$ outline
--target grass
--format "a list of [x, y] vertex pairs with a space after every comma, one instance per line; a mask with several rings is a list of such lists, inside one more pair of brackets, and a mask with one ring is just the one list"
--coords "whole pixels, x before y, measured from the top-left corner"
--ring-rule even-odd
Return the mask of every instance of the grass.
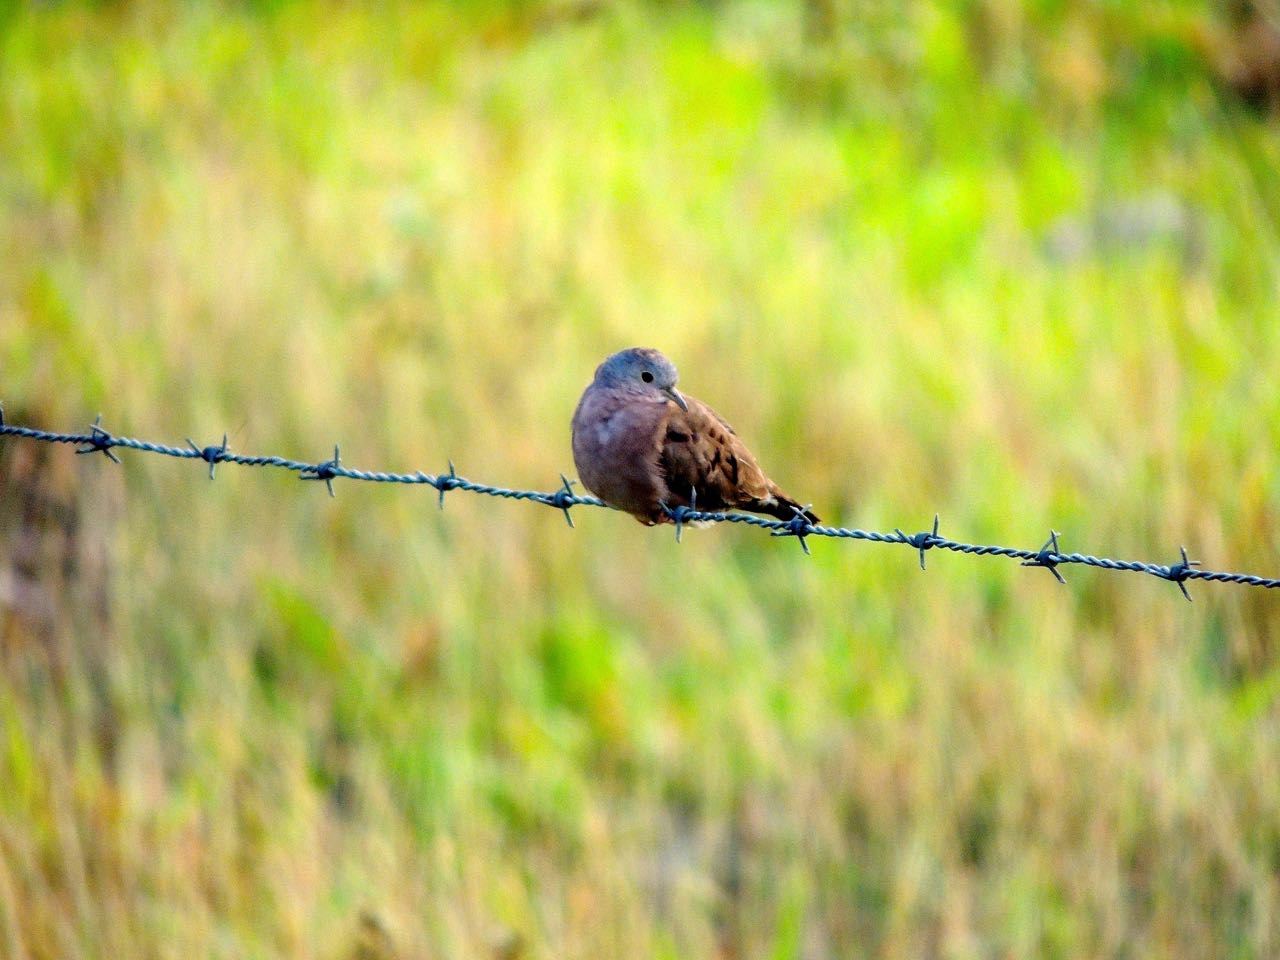
[[[1171, 560], [1182, 541], [1215, 568], [1280, 571], [1280, 326], [1276, 322], [1280, 136], [1217, 86], [1206, 52], [1227, 30], [1209, 4], [916, 4], [902, 9], [739, 2], [704, 6], [184, 5], [9, 7], [0, 33], [0, 391], [13, 421], [63, 428], [93, 416], [134, 437], [211, 442], [230, 429], [233, 449], [319, 459], [336, 442], [356, 467], [437, 470], [451, 456], [469, 477], [548, 490], [571, 464], [567, 419], [598, 359], [634, 342], [660, 346], [682, 367], [682, 386], [726, 412], [779, 482], [835, 523], [918, 530], [939, 510], [951, 536], [1036, 547], [1053, 525], [1069, 550]], [[582, 511], [572, 532], [557, 511], [453, 495], [442, 514], [422, 491], [341, 485], [336, 501], [287, 477], [126, 456], [122, 468], [9, 442], [0, 449], [0, 585], [31, 581], [53, 612], [0, 602], [0, 955], [17, 959], [113, 957], [1272, 957], [1280, 945], [1277, 600], [1242, 588], [1194, 585], [1194, 605], [1154, 579], [1072, 569], [1068, 585], [996, 560], [934, 555], [921, 575], [909, 550], [820, 541], [811, 556], [748, 530], [655, 531], [603, 511]]]

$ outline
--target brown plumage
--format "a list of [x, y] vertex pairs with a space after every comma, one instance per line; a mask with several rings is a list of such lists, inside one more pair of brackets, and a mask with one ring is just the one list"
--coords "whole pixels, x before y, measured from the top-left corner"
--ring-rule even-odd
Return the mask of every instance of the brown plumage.
[[709, 406], [676, 390], [677, 369], [657, 350], [634, 348], [612, 355], [601, 364], [578, 404], [572, 423], [573, 454], [580, 479], [588, 489], [611, 506], [630, 513], [643, 523], [652, 524], [670, 521], [663, 507], [694, 506], [699, 510], [747, 510], [791, 521], [799, 509], [812, 524], [820, 521], [770, 480], [730, 425]]

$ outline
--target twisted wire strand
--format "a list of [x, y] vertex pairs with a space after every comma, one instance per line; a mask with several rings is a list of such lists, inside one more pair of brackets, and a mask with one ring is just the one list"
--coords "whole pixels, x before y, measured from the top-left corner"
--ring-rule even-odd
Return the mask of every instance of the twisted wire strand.
[[[539, 503], [562, 510], [570, 528], [574, 525], [569, 509], [576, 506], [606, 507], [598, 497], [574, 494], [572, 481], [561, 474], [562, 487], [553, 491], [518, 490], [476, 482], [458, 475], [451, 461], [447, 473], [402, 473], [353, 469], [341, 463], [340, 448], [335, 446], [332, 458], [314, 463], [277, 456], [251, 456], [230, 452], [225, 434], [220, 445], [198, 446], [189, 439], [186, 448], [112, 434], [101, 426], [100, 415], [87, 433], [58, 433], [5, 423], [0, 407], [0, 437], [11, 436], [49, 443], [77, 445], [77, 454], [101, 453], [118, 463], [113, 451], [118, 448], [183, 459], [198, 459], [208, 464], [211, 480], [218, 464], [276, 468], [296, 472], [301, 480], [323, 481], [333, 497], [333, 479], [430, 486], [438, 492], [438, 504], [443, 507], [445, 493], [457, 490], [499, 498]], [[1023, 566], [1046, 568], [1059, 582], [1064, 582], [1058, 567], [1076, 565], [1147, 574], [1174, 583], [1189, 601], [1186, 582], [1195, 580], [1280, 589], [1280, 580], [1251, 574], [1199, 569], [1199, 560], [1190, 560], [1184, 547], [1179, 561], [1168, 564], [1113, 559], [1059, 549], [1056, 530], [1039, 550], [964, 543], [940, 535], [936, 516], [931, 530], [908, 535], [897, 529], [890, 533], [812, 524], [800, 513], [788, 521], [742, 513], [702, 511], [687, 506], [663, 507], [674, 524], [678, 541], [686, 524], [743, 524], [769, 531], [774, 536], [796, 537], [807, 555], [809, 536], [906, 545], [918, 551], [920, 567], [925, 569], [925, 553], [932, 548], [976, 556], [1000, 556], [1020, 561]]]

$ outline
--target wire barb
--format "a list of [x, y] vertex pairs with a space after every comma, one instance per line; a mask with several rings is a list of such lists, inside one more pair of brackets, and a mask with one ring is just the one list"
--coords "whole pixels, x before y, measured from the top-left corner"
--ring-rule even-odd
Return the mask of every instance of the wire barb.
[[1048, 570], [1060, 584], [1066, 584], [1065, 579], [1058, 570], [1060, 549], [1057, 538], [1060, 534], [1052, 529], [1050, 537], [1040, 549], [1036, 556], [1021, 562], [1022, 567], [1042, 567]]
[[675, 530], [675, 538], [677, 543], [681, 543], [684, 524], [697, 517], [697, 497], [696, 488], [690, 486], [690, 503], [688, 507], [681, 505], [670, 507], [665, 500], [659, 501], [659, 507], [673, 522]]
[[94, 423], [90, 425], [90, 434], [81, 441], [86, 444], [75, 451], [78, 456], [89, 453], [101, 452], [113, 462], [118, 464], [121, 462], [111, 449], [115, 442], [115, 438], [101, 426], [102, 416], [100, 412], [95, 419]]
[[190, 437], [186, 438], [188, 444], [198, 457], [209, 464], [209, 479], [213, 480], [215, 476], [216, 464], [226, 458], [228, 451], [228, 436], [224, 433], [221, 446], [214, 446], [198, 447]]
[[[1179, 562], [1169, 565], [1061, 552], [1055, 530], [1039, 551], [1003, 546], [964, 543], [944, 537], [939, 533], [939, 517], [935, 514], [932, 530], [909, 535], [896, 528], [890, 533], [850, 528], [812, 525], [801, 510], [787, 520], [744, 513], [699, 511], [692, 490], [689, 506], [660, 505], [665, 516], [674, 523], [677, 542], [681, 541], [684, 525], [726, 523], [750, 526], [781, 536], [797, 536], [805, 553], [809, 553], [806, 537], [813, 536], [880, 543], [907, 544], [918, 551], [920, 567], [925, 570], [925, 552], [934, 548], [968, 555], [1001, 557], [1048, 569], [1062, 583], [1060, 568], [1070, 564], [1155, 576], [1178, 585], [1185, 599], [1191, 600], [1186, 581], [1199, 580], [1269, 589], [1280, 589], [1280, 579], [1251, 574], [1200, 569], [1200, 561], [1190, 559], [1184, 546]], [[277, 456], [246, 456], [229, 452], [225, 434], [221, 446], [199, 447], [188, 437], [186, 447], [166, 445], [112, 434], [102, 426], [100, 414], [87, 433], [56, 433], [8, 423], [0, 407], [0, 437], [16, 437], [49, 443], [73, 445], [79, 454], [100, 452], [118, 464], [113, 448], [183, 459], [200, 458], [209, 464], [211, 477], [217, 463], [288, 470], [307, 480], [323, 480], [332, 497], [334, 477], [367, 482], [430, 485], [438, 491], [438, 504], [442, 509], [446, 492], [460, 489], [484, 496], [540, 503], [561, 510], [570, 527], [575, 526], [569, 508], [579, 506], [607, 507], [598, 497], [572, 493], [574, 482], [562, 474], [562, 487], [553, 491], [518, 490], [478, 483], [458, 475], [451, 460], [448, 474], [396, 473], [357, 470], [342, 466], [339, 447], [335, 445], [333, 459], [320, 463], [308, 463]]]
[[331, 498], [336, 496], [332, 482], [334, 477], [340, 475], [341, 465], [339, 445], [335, 444], [333, 457], [329, 460], [306, 466], [299, 472], [299, 479], [306, 481], [320, 480], [324, 482]]
[[785, 522], [785, 528], [775, 529], [771, 535], [775, 537], [784, 536], [792, 536], [797, 538], [805, 556], [812, 555], [806, 539], [814, 530], [813, 526], [808, 519], [806, 512], [811, 510], [812, 504], [808, 504], [802, 507], [792, 507], [793, 517]]
[[922, 571], [926, 570], [925, 552], [944, 541], [939, 535], [939, 515], [935, 514], [932, 531], [922, 531], [909, 536], [896, 527], [895, 530], [900, 542], [910, 545], [919, 551], [919, 564]]
[[574, 481], [570, 480], [561, 472], [562, 487], [554, 493], [548, 501], [550, 505], [560, 508], [569, 527], [573, 529], [575, 525], [569, 509], [574, 505], [573, 500], [574, 495], [572, 489]]
[[454, 462], [449, 459], [448, 464], [449, 471], [447, 475], [438, 475], [435, 479], [434, 485], [438, 492], [438, 509], [442, 511], [444, 507], [445, 493], [455, 489], [462, 484], [456, 472]]
[[1179, 588], [1185, 598], [1189, 603], [1193, 599], [1186, 588], [1185, 581], [1190, 578], [1195, 572], [1192, 568], [1200, 566], [1201, 560], [1190, 560], [1185, 546], [1180, 547], [1181, 559], [1178, 563], [1169, 566], [1164, 574], [1160, 574], [1163, 578], [1175, 583]]

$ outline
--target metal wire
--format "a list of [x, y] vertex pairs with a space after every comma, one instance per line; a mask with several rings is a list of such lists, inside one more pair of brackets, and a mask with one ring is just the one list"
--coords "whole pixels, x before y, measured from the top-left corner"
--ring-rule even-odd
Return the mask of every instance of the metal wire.
[[[272, 467], [296, 472], [303, 481], [323, 481], [332, 497], [334, 479], [432, 486], [438, 493], [438, 505], [443, 509], [445, 494], [457, 490], [501, 498], [535, 502], [562, 510], [570, 528], [575, 526], [569, 509], [576, 506], [606, 507], [599, 498], [573, 493], [573, 482], [561, 474], [561, 488], [548, 492], [510, 489], [475, 482], [458, 475], [451, 460], [446, 473], [398, 473], [359, 470], [343, 465], [338, 445], [330, 459], [317, 462], [298, 461], [276, 456], [248, 456], [231, 452], [225, 434], [218, 445], [199, 446], [188, 437], [186, 448], [114, 435], [102, 427], [100, 414], [87, 433], [56, 433], [6, 423], [0, 407], [0, 434], [44, 442], [77, 445], [76, 454], [101, 453], [118, 464], [114, 449], [120, 448], [182, 459], [197, 459], [207, 463], [212, 480], [218, 464], [227, 463], [253, 467]], [[739, 523], [770, 531], [773, 536], [796, 537], [807, 555], [810, 536], [906, 545], [918, 551], [921, 569], [925, 569], [925, 553], [933, 548], [980, 556], [999, 556], [1020, 560], [1022, 566], [1046, 568], [1059, 582], [1066, 583], [1058, 567], [1071, 564], [1147, 574], [1176, 584], [1187, 600], [1192, 600], [1185, 583], [1197, 580], [1271, 588], [1280, 587], [1280, 580], [1253, 575], [1199, 569], [1200, 561], [1189, 559], [1184, 546], [1179, 560], [1169, 565], [1104, 558], [1086, 554], [1061, 552], [1055, 530], [1039, 550], [963, 543], [940, 535], [937, 515], [930, 530], [907, 535], [898, 528], [891, 533], [811, 524], [802, 513], [787, 521], [742, 513], [701, 511], [688, 506], [665, 507], [679, 541], [686, 523]]]

